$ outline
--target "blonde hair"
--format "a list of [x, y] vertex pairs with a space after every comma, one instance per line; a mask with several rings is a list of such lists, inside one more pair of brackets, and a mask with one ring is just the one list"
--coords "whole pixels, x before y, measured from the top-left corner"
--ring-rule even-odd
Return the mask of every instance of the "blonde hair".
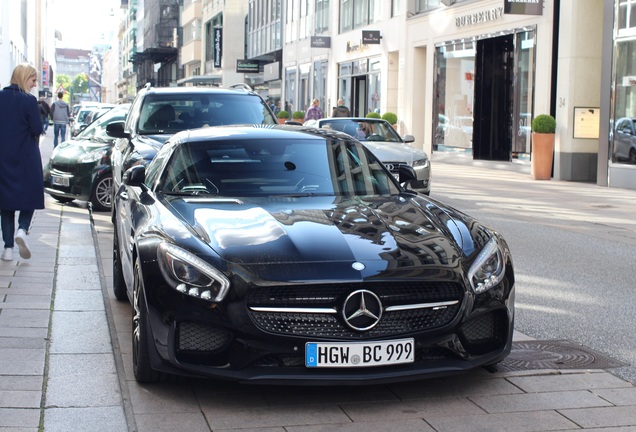
[[31, 65], [27, 63], [23, 63], [16, 66], [12, 74], [10, 83], [17, 85], [23, 92], [30, 93], [31, 89], [27, 87], [27, 82], [33, 75], [37, 76], [37, 70]]

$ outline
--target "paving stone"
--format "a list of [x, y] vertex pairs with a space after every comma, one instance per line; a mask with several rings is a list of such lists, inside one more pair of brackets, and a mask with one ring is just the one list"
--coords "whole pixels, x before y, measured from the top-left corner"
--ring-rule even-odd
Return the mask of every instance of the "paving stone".
[[112, 352], [112, 348], [108, 326], [104, 311], [79, 311], [75, 312], [67, 311], [53, 311], [52, 323], [50, 353], [108, 353]]
[[615, 405], [632, 405], [636, 407], [636, 387], [630, 387], [628, 388], [608, 389], [604, 389], [594, 390], [593, 392], [601, 397], [606, 400]]
[[104, 302], [101, 290], [78, 290], [74, 291], [64, 290], [60, 290], [56, 292], [55, 301], [55, 311], [100, 311], [104, 310]]
[[39, 409], [41, 401], [42, 393], [41, 391], [26, 391], [4, 390], [0, 392], [0, 406], [6, 408], [30, 408]]
[[459, 411], [451, 415], [443, 415], [427, 416], [423, 419], [434, 428], [438, 432], [512, 431], [519, 432], [531, 432], [561, 430], [578, 430], [579, 426], [565, 418], [555, 411], [541, 411], [514, 413], [467, 415]]
[[583, 390], [579, 391], [536, 393], [508, 395], [476, 396], [470, 397], [471, 400], [482, 408], [487, 412], [492, 413], [514, 412], [521, 411], [538, 411], [554, 409], [596, 407], [610, 406], [610, 403], [598, 396], [588, 391]]
[[123, 409], [119, 406], [114, 406], [110, 407], [80, 408], [46, 408], [44, 415], [44, 432], [90, 431], [91, 432], [128, 432], [128, 427], [125, 420]]
[[41, 391], [43, 383], [43, 376], [37, 376], [11, 375], [4, 376], [0, 375], [0, 390], [5, 391], [5, 390], [22, 391]]
[[62, 265], [58, 266], [58, 270], [56, 280], [56, 292], [64, 290], [99, 290], [101, 293], [101, 283], [97, 266], [94, 264]]
[[584, 428], [601, 428], [628, 426], [636, 426], [636, 410], [634, 406], [621, 406], [619, 407], [591, 408], [566, 410], [559, 410], [559, 413]]
[[[284, 432], [329, 432], [333, 431], [344, 432], [384, 432], [388, 431], [401, 432], [434, 432], [434, 429], [429, 426], [424, 420], [418, 419], [410, 419], [406, 420], [398, 420], [371, 422], [361, 422], [334, 424], [293, 427], [285, 427]], [[251, 431], [257, 432], [260, 429], [251, 429]], [[270, 430], [268, 429], [262, 429], [263, 432]], [[221, 432], [224, 430], [218, 430], [217, 432]]]
[[48, 328], [35, 328], [13, 327], [4, 327], [0, 324], [0, 337], [29, 338], [40, 338], [45, 339], [48, 335]]
[[5, 428], [12, 431], [16, 428], [29, 428], [32, 430], [38, 430], [40, 418], [40, 409], [6, 408], [0, 408], [0, 429]]
[[460, 394], [464, 396], [483, 395], [502, 395], [522, 393], [522, 390], [512, 384], [504, 378], [468, 378], [465, 374], [459, 377], [411, 382], [390, 385], [391, 390], [402, 400], [411, 399], [449, 397], [454, 397]]
[[509, 378], [509, 381], [520, 388], [524, 391], [530, 393], [556, 391], [591, 389], [610, 388], [631, 387], [631, 384], [606, 372], [601, 373], [582, 373], [562, 375], [545, 375], [513, 378]]
[[[200, 432], [211, 432], [207, 424], [206, 420], [201, 412], [183, 413], [176, 413], [170, 412], [167, 413], [139, 414], [135, 416], [136, 424], [138, 432], [172, 432], [177, 431]], [[241, 429], [241, 432], [247, 431], [245, 429]], [[284, 430], [279, 428], [279, 431], [284, 432]]]
[[191, 385], [182, 383], [164, 383], [160, 386], [150, 385], [142, 385], [132, 381], [128, 386], [129, 395], [134, 408], [135, 413], [143, 414], [193, 413], [200, 413], [199, 403], [194, 390]]
[[34, 310], [18, 309], [14, 310], [8, 309], [3, 309], [0, 315], [0, 328], [17, 327], [48, 328], [50, 311], [48, 310]]
[[399, 401], [395, 402], [382, 402], [351, 404], [342, 404], [341, 407], [345, 412], [349, 418], [355, 422], [362, 421], [381, 421], [390, 419], [422, 418], [428, 415], [445, 415], [452, 416], [457, 413], [472, 414], [480, 414], [484, 412], [482, 409], [467, 399], [462, 397], [455, 397], [453, 398], [443, 398]]

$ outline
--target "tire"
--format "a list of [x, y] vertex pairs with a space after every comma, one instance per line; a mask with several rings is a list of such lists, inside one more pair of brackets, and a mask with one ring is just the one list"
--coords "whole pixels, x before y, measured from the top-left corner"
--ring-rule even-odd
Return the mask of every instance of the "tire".
[[112, 206], [112, 175], [106, 175], [99, 179], [95, 185], [90, 200], [93, 206], [93, 209], [97, 211], [110, 211]]
[[128, 301], [127, 288], [123, 277], [123, 273], [120, 256], [118, 248], [118, 239], [117, 230], [115, 227], [113, 235], [113, 292], [116, 299], [120, 301]]
[[153, 383], [161, 380], [162, 374], [152, 369], [150, 358], [150, 336], [148, 320], [148, 313], [145, 299], [142, 276], [139, 261], [135, 261], [133, 296], [132, 333], [133, 370], [136, 381], [140, 383]]
[[63, 204], [72, 202], [75, 199], [52, 194], [50, 194], [52, 198], [53, 198], [60, 203], [62, 203]]

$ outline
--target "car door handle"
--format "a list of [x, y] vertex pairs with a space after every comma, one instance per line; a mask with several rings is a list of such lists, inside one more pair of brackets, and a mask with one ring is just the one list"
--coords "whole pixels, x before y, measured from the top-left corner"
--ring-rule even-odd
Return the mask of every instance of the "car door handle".
[[128, 194], [125, 192], [121, 192], [120, 194], [119, 192], [119, 197], [123, 200], [128, 200]]

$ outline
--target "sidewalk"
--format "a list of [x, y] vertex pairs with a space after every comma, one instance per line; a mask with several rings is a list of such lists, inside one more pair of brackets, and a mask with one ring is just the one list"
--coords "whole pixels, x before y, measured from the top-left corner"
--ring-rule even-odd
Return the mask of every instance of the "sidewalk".
[[[239, 386], [208, 380], [178, 380], [153, 386], [139, 386], [131, 376], [130, 334], [123, 316], [129, 313], [129, 306], [115, 300], [110, 288], [112, 281], [112, 229], [107, 214], [96, 214], [92, 220], [84, 203], [58, 204], [47, 196], [46, 209], [36, 212], [29, 240], [33, 255], [31, 260], [21, 260], [17, 254], [14, 262], [0, 262], [0, 431], [92, 431], [227, 431], [232, 430], [305, 432], [333, 430], [358, 431], [492, 431], [607, 430], [636, 431], [636, 387], [602, 369], [538, 370], [492, 373], [482, 370], [456, 377], [368, 388], [327, 388]], [[52, 129], [41, 146], [50, 152]], [[435, 165], [436, 174], [446, 167], [441, 163]], [[526, 338], [520, 334], [514, 338], [518, 341]]]

